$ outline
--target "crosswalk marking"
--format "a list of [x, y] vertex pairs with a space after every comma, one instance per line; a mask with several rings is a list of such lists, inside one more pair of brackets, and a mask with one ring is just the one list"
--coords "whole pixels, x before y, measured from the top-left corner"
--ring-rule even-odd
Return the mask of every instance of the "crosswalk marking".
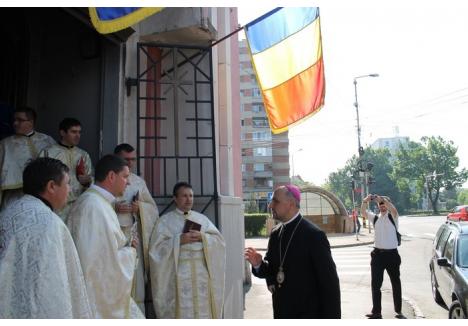
[[348, 268], [370, 268], [370, 265], [369, 264], [365, 264], [359, 265], [354, 264], [352, 265], [347, 266], [337, 265], [338, 270], [339, 269]]
[[340, 276], [365, 276], [370, 275], [370, 253], [373, 249], [372, 247], [367, 246], [363, 247], [341, 248], [332, 249], [332, 255], [336, 265], [338, 274]]
[[348, 271], [344, 272], [338, 271], [338, 275], [340, 276], [349, 275], [370, 275], [370, 270], [368, 271]]
[[[370, 276], [371, 272], [370, 261], [370, 253], [373, 249], [373, 247], [367, 246], [358, 246], [360, 247], [337, 248], [333, 248], [331, 251], [333, 259], [336, 265], [337, 271], [339, 277], [344, 276], [349, 276], [353, 277], [358, 276]], [[265, 285], [265, 279], [260, 279], [252, 275], [252, 283]]]

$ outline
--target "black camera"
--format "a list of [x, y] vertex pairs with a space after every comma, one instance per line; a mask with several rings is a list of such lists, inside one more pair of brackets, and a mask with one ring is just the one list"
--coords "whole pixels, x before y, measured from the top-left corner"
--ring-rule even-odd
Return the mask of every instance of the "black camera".
[[375, 195], [371, 195], [370, 199], [372, 200], [372, 201], [376, 199], [378, 197]]

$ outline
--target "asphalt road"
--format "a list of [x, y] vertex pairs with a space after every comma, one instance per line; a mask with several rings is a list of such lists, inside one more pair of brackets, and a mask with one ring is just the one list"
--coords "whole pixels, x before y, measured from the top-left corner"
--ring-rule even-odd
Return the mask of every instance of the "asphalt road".
[[[445, 216], [435, 216], [412, 217], [402, 216], [399, 221], [402, 244], [398, 249], [403, 262], [400, 269], [402, 285], [403, 301], [415, 308], [416, 317], [423, 317], [429, 319], [444, 319], [448, 318], [447, 310], [435, 303], [432, 297], [429, 267], [433, 240], [440, 225], [445, 222]], [[370, 282], [370, 253], [372, 245], [358, 247], [338, 249], [332, 251], [339, 272], [341, 285], [344, 290], [361, 289], [367, 288], [367, 296], [371, 295]], [[391, 284], [388, 276], [385, 272], [382, 292], [391, 293]], [[387, 297], [387, 302], [392, 299]], [[345, 315], [350, 313], [345, 310]], [[385, 309], [391, 309], [391, 305]], [[368, 232], [365, 228], [363, 232]]]
[[425, 318], [448, 318], [448, 311], [435, 303], [432, 297], [430, 278], [429, 263], [431, 255], [432, 243], [435, 235], [440, 225], [446, 221], [445, 216], [440, 216], [410, 217], [402, 216], [399, 221], [400, 231], [402, 235], [402, 244], [399, 248], [400, 255], [402, 259], [401, 271], [402, 289], [403, 294], [412, 300], [420, 310]]
[[[429, 265], [433, 239], [440, 225], [446, 221], [444, 216], [411, 217], [403, 216], [399, 220], [402, 237], [402, 245], [398, 248], [402, 259], [401, 271], [402, 289], [404, 302], [403, 309], [406, 316], [409, 307], [416, 308], [416, 317], [423, 317], [429, 319], [448, 319], [448, 311], [434, 302], [431, 291]], [[332, 249], [332, 254], [336, 263], [340, 279], [340, 285], [342, 289], [342, 308], [343, 318], [351, 318], [355, 319], [364, 318], [364, 313], [369, 312], [371, 308], [370, 267], [370, 253], [373, 245], [365, 245], [356, 247]], [[247, 296], [246, 309], [246, 318], [272, 318], [271, 303], [271, 298], [265, 286], [264, 281], [252, 276], [253, 286]], [[383, 296], [382, 305], [384, 318], [393, 318], [393, 304], [391, 296], [391, 286], [388, 275], [385, 274], [382, 288]], [[362, 232], [369, 232], [365, 228]]]

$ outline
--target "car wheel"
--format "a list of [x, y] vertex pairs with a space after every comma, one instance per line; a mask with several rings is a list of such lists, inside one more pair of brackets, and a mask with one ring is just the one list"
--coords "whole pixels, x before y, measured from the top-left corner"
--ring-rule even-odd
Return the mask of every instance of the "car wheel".
[[454, 300], [456, 301], [453, 301], [449, 309], [449, 319], [463, 319], [467, 317], [464, 314], [463, 309], [459, 301], [458, 300]]
[[440, 305], [443, 305], [444, 303], [444, 302], [437, 288], [435, 276], [433, 271], [431, 268], [431, 284], [432, 294], [435, 301], [437, 303]]

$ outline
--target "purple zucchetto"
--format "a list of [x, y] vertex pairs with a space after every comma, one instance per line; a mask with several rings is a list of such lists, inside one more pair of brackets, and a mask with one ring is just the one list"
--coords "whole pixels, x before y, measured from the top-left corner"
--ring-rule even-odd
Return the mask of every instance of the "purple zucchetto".
[[287, 185], [285, 185], [285, 187], [293, 196], [299, 203], [301, 198], [300, 190], [297, 186], [289, 184]]

